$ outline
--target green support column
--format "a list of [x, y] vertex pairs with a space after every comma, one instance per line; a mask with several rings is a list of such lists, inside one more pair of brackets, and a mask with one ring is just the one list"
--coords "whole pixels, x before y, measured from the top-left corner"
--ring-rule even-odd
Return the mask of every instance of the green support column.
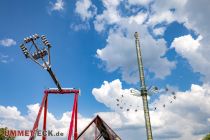
[[153, 140], [151, 124], [150, 119], [148, 104], [147, 95], [147, 91], [145, 83], [144, 74], [144, 70], [142, 58], [141, 49], [140, 50], [139, 36], [137, 32], [136, 31], [134, 35], [135, 37], [136, 48], [138, 64], [140, 80], [141, 86], [140, 84], [141, 90], [141, 94], [143, 102], [144, 115], [145, 119], [145, 123], [147, 135], [147, 140]]

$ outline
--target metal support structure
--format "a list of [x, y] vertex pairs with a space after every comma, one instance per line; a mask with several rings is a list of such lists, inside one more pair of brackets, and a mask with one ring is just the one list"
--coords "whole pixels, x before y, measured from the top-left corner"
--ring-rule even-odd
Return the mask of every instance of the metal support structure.
[[[33, 35], [24, 39], [24, 43], [21, 44], [20, 47], [23, 52], [25, 56], [25, 57], [30, 59], [40, 66], [44, 69], [47, 70], [57, 87], [60, 91], [62, 90], [61, 86], [59, 82], [56, 77], [51, 68], [50, 52], [50, 48], [52, 47], [46, 38], [45, 34], [40, 37], [38, 34], [35, 34]], [[36, 42], [37, 41], [39, 40], [40, 38], [42, 42], [42, 45], [38, 46]], [[32, 46], [34, 46], [35, 50], [33, 53], [31, 50]], [[27, 44], [31, 44], [31, 46], [30, 48], [25, 45]]]
[[[75, 94], [74, 98], [74, 102], [72, 114], [70, 124], [69, 131], [68, 140], [71, 140], [72, 135], [73, 131], [73, 126], [76, 126], [77, 126], [77, 112], [76, 114], [77, 110], [77, 106], [78, 94]], [[75, 127], [74, 130], [74, 140], [76, 140], [77, 136], [77, 128]]]
[[29, 140], [34, 140], [35, 139], [35, 135], [36, 131], [38, 128], [39, 121], [41, 116], [42, 110], [46, 100], [47, 96], [47, 94], [44, 94], [44, 96], [42, 100], [41, 106], [40, 106], [38, 114], [35, 122], [33, 128], [32, 132], [33, 132], [32, 136], [30, 136]]
[[55, 76], [53, 72], [49, 66], [47, 69], [47, 70], [50, 75], [52, 78], [54, 82], [60, 91], [61, 90], [62, 90], [61, 86], [59, 82]]
[[[76, 102], [75, 113], [76, 111], [75, 116], [75, 126], [77, 126], [77, 121], [78, 115], [77, 111], [78, 113], [78, 94], [75, 94], [76, 98]], [[77, 127], [73, 128], [75, 129], [74, 134], [74, 140], [76, 140], [78, 136], [78, 132]]]
[[[33, 132], [32, 136], [30, 136], [29, 140], [34, 140], [36, 135], [36, 132], [38, 129], [39, 122], [43, 108], [44, 108], [44, 113], [43, 128], [43, 132], [46, 132], [47, 114], [48, 104], [48, 95], [51, 94], [74, 94], [74, 103], [72, 111], [72, 115], [69, 128], [68, 140], [71, 140], [73, 132], [74, 130], [74, 140], [78, 139], [77, 138], [77, 123], [78, 105], [78, 96], [80, 92], [79, 90], [75, 89], [61, 89], [63, 90], [55, 89], [49, 89], [44, 91], [44, 96], [42, 100], [41, 106], [40, 106], [38, 114], [35, 122], [33, 128], [32, 132]], [[42, 136], [42, 140], [46, 140], [48, 136], [44, 135]]]
[[[82, 140], [86, 139], [90, 140], [90, 137], [89, 136], [93, 136], [93, 140], [98, 140], [102, 138], [104, 140], [121, 140], [121, 139], [107, 124], [97, 115], [84, 129], [78, 136], [76, 140]], [[94, 129], [95, 127], [95, 130], [94, 135], [92, 135], [88, 132], [93, 132], [92, 130]], [[88, 135], [88, 136], [89, 137], [85, 137], [86, 131]], [[94, 128], [90, 127], [94, 125]]]
[[151, 124], [150, 120], [150, 116], [149, 112], [147, 96], [147, 89], [145, 83], [144, 73], [144, 69], [143, 64], [141, 51], [140, 47], [139, 36], [137, 32], [135, 32], [134, 37], [135, 35], [136, 50], [137, 54], [137, 58], [139, 71], [140, 80], [141, 86], [140, 84], [141, 90], [141, 94], [143, 102], [143, 106], [144, 112], [145, 121], [147, 136], [147, 140], [153, 140]]
[[[47, 119], [47, 115], [48, 101], [48, 93], [47, 95], [44, 106], [44, 119], [43, 128], [43, 132], [46, 132], [46, 127]], [[45, 134], [42, 138], [42, 140], [46, 140], [46, 136]]]

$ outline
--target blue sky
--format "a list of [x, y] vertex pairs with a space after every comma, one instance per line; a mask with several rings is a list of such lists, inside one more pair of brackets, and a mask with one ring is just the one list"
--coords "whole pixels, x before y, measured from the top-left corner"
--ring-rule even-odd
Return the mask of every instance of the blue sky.
[[[18, 1], [2, 0], [0, 3], [0, 16], [1, 20], [0, 25], [0, 82], [1, 86], [0, 101], [0, 105], [7, 113], [10, 109], [6, 107], [15, 107], [20, 116], [27, 118], [31, 110], [27, 106], [42, 102], [41, 101], [44, 89], [55, 86], [48, 73], [30, 60], [25, 59], [19, 47], [24, 38], [33, 34], [46, 35], [51, 44], [52, 68], [63, 87], [79, 88], [82, 92], [79, 98], [79, 112], [84, 119], [90, 119], [96, 114], [101, 113], [108, 122], [107, 116], [111, 113], [128, 122], [129, 125], [112, 126], [126, 139], [123, 134], [124, 130], [135, 139], [138, 135], [132, 135], [131, 130], [136, 127], [139, 128], [145, 124], [138, 121], [137, 126], [132, 121], [133, 119], [119, 111], [114, 109], [115, 103], [115, 97], [125, 92], [130, 88], [139, 86], [134, 37], [133, 35], [135, 31], [139, 31], [144, 62], [145, 66], [146, 80], [148, 87], [153, 85], [163, 88], [168, 86], [180, 92], [180, 104], [171, 106], [177, 109], [180, 107], [187, 108], [183, 103], [193, 96], [190, 105], [187, 116], [192, 114], [191, 108], [208, 105], [204, 103], [198, 104], [193, 104], [195, 99], [193, 95], [198, 90], [210, 99], [210, 95], [208, 94], [210, 73], [208, 71], [210, 67], [208, 52], [210, 52], [208, 31], [210, 31], [207, 15], [210, 3], [206, 0], [199, 2], [186, 0], [179, 3], [174, 0], [162, 2], [161, 0], [103, 0], [99, 1], [93, 0], [80, 0], [76, 1], [58, 0], [34, 1], [22, 0]], [[198, 121], [203, 127], [201, 128], [202, 132], [195, 134], [193, 130], [183, 134], [179, 130], [179, 125], [172, 131], [166, 130], [157, 123], [161, 113], [167, 116], [166, 112], [172, 113], [169, 109], [163, 109], [154, 115], [158, 116], [154, 122], [156, 139], [171, 139], [175, 137], [180, 140], [185, 139], [198, 139], [210, 130], [206, 127], [210, 125], [209, 121], [205, 126], [202, 122]], [[64, 112], [71, 111], [73, 96], [50, 96], [49, 107], [49, 112], [53, 114], [56, 119], [62, 118]], [[159, 98], [156, 95], [152, 101], [151, 106], [157, 103], [161, 105], [168, 101], [168, 95], [164, 95]], [[201, 118], [208, 120], [210, 114], [204, 111]], [[0, 116], [0, 126], [9, 125], [3, 122], [7, 119]], [[173, 120], [167, 119], [162, 122], [169, 126]], [[137, 100], [132, 97], [128, 97], [128, 101]], [[144, 129], [141, 129], [141, 134], [145, 137]], [[171, 132], [178, 135], [172, 136]], [[125, 129], [121, 132], [120, 127]], [[189, 121], [195, 120], [192, 117]], [[141, 113], [139, 118], [143, 118]], [[166, 131], [168, 135], [163, 135]], [[17, 123], [16, 127], [20, 128]], [[194, 11], [191, 9], [196, 7]], [[157, 132], [161, 132], [158, 136]]]

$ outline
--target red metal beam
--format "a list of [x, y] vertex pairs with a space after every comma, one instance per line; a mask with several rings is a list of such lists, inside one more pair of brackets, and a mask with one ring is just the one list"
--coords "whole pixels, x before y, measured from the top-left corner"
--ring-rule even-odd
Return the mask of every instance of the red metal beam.
[[71, 140], [73, 129], [74, 124], [75, 114], [76, 106], [77, 94], [75, 94], [74, 99], [74, 105], [73, 106], [71, 119], [70, 124], [68, 138], [68, 140]]
[[43, 131], [45, 135], [42, 136], [42, 140], [46, 140], [46, 132], [45, 134], [46, 130], [47, 114], [48, 102], [48, 93], [45, 101], [44, 110], [44, 120], [43, 127]]
[[75, 94], [76, 101], [75, 114], [75, 121], [74, 134], [74, 140], [76, 140], [78, 135], [77, 130], [77, 121], [78, 117], [77, 119], [78, 109], [78, 94]]
[[[36, 131], [38, 128], [39, 122], [43, 108], [44, 106], [44, 114], [43, 131], [46, 132], [47, 115], [48, 103], [48, 94], [74, 94], [74, 101], [73, 106], [72, 115], [70, 123], [69, 131], [68, 140], [71, 140], [73, 129], [74, 131], [74, 140], [78, 139], [77, 138], [77, 122], [78, 104], [78, 96], [80, 92], [80, 90], [76, 89], [61, 89], [63, 90], [55, 89], [48, 89], [43, 92], [45, 93], [40, 107], [39, 110], [36, 120], [33, 127], [33, 134], [34, 135], [30, 136], [29, 140], [34, 140]], [[46, 140], [47, 139], [46, 136], [43, 135], [42, 138], [42, 140]], [[74, 124], [75, 122], [75, 126]]]
[[33, 131], [32, 129], [33, 134], [34, 135], [30, 136], [29, 140], [33, 140], [35, 136], [34, 136], [38, 127], [39, 122], [43, 107], [45, 102], [48, 95], [49, 94], [45, 94], [42, 101], [38, 114], [35, 122], [33, 127]]
[[71, 94], [72, 93], [79, 94], [80, 90], [76, 89], [61, 89], [63, 90], [55, 89], [48, 89], [43, 92], [50, 94], [48, 93], [53, 94]]

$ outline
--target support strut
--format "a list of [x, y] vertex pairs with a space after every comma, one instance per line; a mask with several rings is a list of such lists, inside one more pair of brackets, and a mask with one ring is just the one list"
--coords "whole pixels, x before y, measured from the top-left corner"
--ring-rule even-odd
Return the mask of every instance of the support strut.
[[32, 134], [29, 139], [30, 140], [34, 140], [36, 136], [36, 131], [37, 131], [40, 119], [43, 108], [44, 108], [43, 128], [42, 139], [42, 140], [46, 140], [47, 138], [46, 133], [47, 119], [48, 101], [48, 95], [51, 94], [74, 94], [74, 100], [72, 112], [72, 115], [70, 123], [68, 138], [68, 140], [71, 140], [73, 129], [74, 131], [74, 140], [78, 139], [77, 138], [77, 122], [78, 104], [78, 96], [80, 91], [76, 89], [49, 89], [44, 91], [44, 96], [42, 100], [41, 106], [40, 106], [38, 114], [35, 122], [33, 127]]

